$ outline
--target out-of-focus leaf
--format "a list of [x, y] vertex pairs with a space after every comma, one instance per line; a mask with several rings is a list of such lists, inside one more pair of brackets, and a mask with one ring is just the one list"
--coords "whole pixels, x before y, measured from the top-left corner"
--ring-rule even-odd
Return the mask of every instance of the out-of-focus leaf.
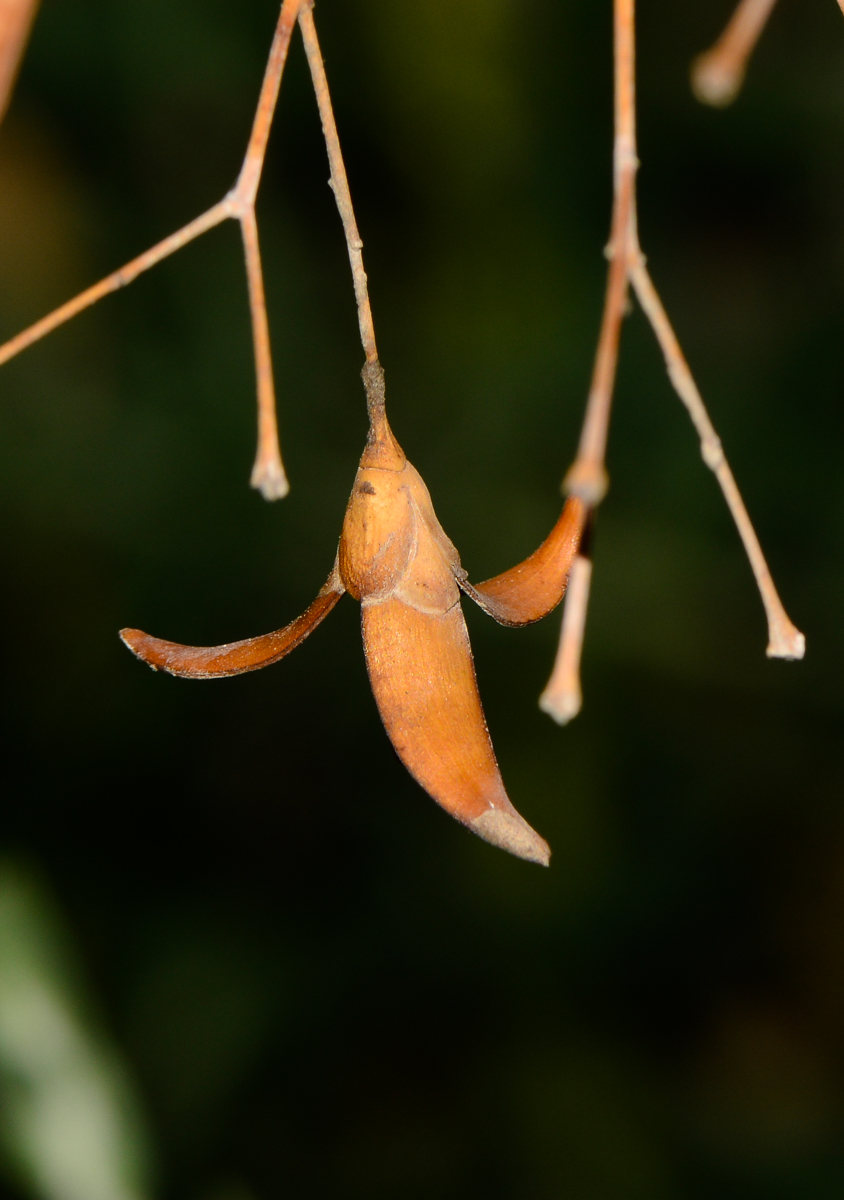
[[2, 1100], [2, 1139], [8, 1155], [36, 1194], [48, 1200], [140, 1200], [147, 1193], [144, 1182], [146, 1153], [142, 1124], [125, 1068], [104, 1033], [83, 1016], [72, 974], [71, 951], [61, 924], [36, 877], [8, 862], [0, 863], [0, 1096]]

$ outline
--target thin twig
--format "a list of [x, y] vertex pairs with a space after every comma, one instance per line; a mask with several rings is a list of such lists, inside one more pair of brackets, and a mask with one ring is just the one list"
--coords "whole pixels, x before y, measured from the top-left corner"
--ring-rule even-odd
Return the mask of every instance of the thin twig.
[[[614, 193], [611, 238], [607, 251], [610, 261], [601, 330], [577, 458], [564, 480], [564, 491], [580, 495], [594, 509], [600, 503], [608, 487], [605, 457], [621, 330], [627, 300], [629, 241], [635, 222], [635, 181], [637, 168], [635, 104], [635, 53], [634, 0], [614, 0], [614, 60], [615, 98]], [[591, 560], [578, 556], [572, 569], [564, 605], [561, 634], [554, 670], [539, 705], [562, 724], [570, 720], [580, 711], [582, 703], [580, 668], [591, 577]]]
[[716, 476], [736, 525], [754, 574], [768, 620], [769, 641], [766, 653], [770, 657], [794, 660], [803, 658], [805, 651], [805, 638], [789, 619], [780, 600], [755, 531], [716, 432], [640, 251], [636, 248], [631, 259], [630, 278], [640, 304], [652, 327], [663, 352], [669, 377], [678, 395], [685, 406], [700, 437], [702, 456], [706, 464]]
[[249, 140], [238, 180], [233, 191], [245, 207], [254, 206], [264, 164], [269, 136], [276, 107], [292, 33], [304, 0], [284, 0], [269, 53]]
[[[696, 58], [692, 65], [691, 78], [693, 91], [701, 102], [718, 107], [726, 106], [734, 100], [742, 86], [748, 62], [777, 0], [741, 0], [721, 36], [710, 49]], [[844, 0], [839, 1], [844, 10]]]
[[278, 450], [278, 436], [276, 406], [270, 339], [257, 226], [254, 209], [251, 205], [240, 219], [244, 248], [252, 324], [258, 403], [258, 450], [251, 477], [251, 486], [258, 488], [267, 499], [283, 498], [290, 490]]
[[586, 555], [578, 552], [572, 564], [567, 587], [558, 654], [552, 675], [539, 701], [540, 708], [561, 725], [567, 724], [580, 712], [582, 705], [582, 692], [580, 676], [582, 651], [592, 575], [592, 560]]
[[[616, 123], [613, 228], [610, 250], [611, 260], [603, 322], [578, 457], [564, 484], [596, 506], [606, 486], [604, 456], [626, 286], [629, 278], [664, 353], [668, 374], [700, 437], [703, 459], [716, 475], [736, 525], [755, 576], [768, 621], [768, 656], [789, 659], [803, 658], [806, 638], [790, 621], [779, 598], [759, 542], [718, 437], [660, 299], [651, 280], [639, 244], [636, 215], [635, 60], [634, 0], [614, 0], [615, 74], [615, 119]], [[577, 714], [582, 704], [580, 665], [591, 574], [591, 560], [578, 558], [573, 567], [565, 602], [560, 643], [552, 676], [541, 698], [540, 706], [562, 724]], [[622, 216], [627, 224], [620, 228]]]
[[614, 200], [610, 243], [607, 251], [610, 262], [602, 323], [577, 459], [565, 478], [564, 487], [568, 493], [578, 495], [589, 505], [599, 504], [609, 485], [604, 464], [611, 405], [616, 375], [621, 327], [625, 311], [627, 292], [627, 240], [631, 227], [637, 166], [635, 116], [635, 77], [634, 0], [615, 0], [615, 131], [614, 154]]
[[255, 356], [258, 399], [258, 447], [251, 482], [268, 499], [281, 498], [289, 490], [279, 450], [268, 326], [255, 214], [255, 202], [292, 32], [304, 0], [284, 0], [269, 54], [246, 154], [235, 186], [223, 199], [188, 224], [0, 346], [1, 365], [107, 295], [126, 286], [143, 273], [226, 219], [238, 219], [242, 228]]
[[0, 0], [0, 121], [5, 114], [12, 92], [24, 50], [38, 6], [38, 0]]
[[199, 217], [83, 292], [5, 343], [0, 348], [0, 366], [107, 295], [128, 285], [141, 274], [174, 253], [193, 240], [233, 215], [229, 201], [224, 199]]
[[306, 0], [299, 14], [299, 21], [317, 100], [330, 166], [330, 185], [334, 193], [344, 230], [353, 277], [361, 339], [367, 363], [374, 363], [378, 360], [373, 321], [362, 254], [363, 244], [358, 231], [332, 106], [324, 64], [317, 36], [312, 13], [313, 0]]

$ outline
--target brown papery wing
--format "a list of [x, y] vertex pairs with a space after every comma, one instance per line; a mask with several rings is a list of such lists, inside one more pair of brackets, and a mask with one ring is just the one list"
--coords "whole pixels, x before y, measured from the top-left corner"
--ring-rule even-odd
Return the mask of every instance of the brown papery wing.
[[327, 583], [305, 613], [288, 625], [269, 634], [215, 647], [192, 647], [155, 638], [139, 630], [123, 629], [120, 633], [121, 639], [136, 656], [153, 668], [184, 678], [199, 679], [223, 678], [256, 670], [275, 663], [293, 650], [315, 629], [334, 607], [344, 592], [335, 568]]
[[522, 858], [548, 866], [550, 851], [546, 842], [521, 818], [506, 795], [481, 707], [468, 636], [459, 600], [442, 616], [423, 612], [396, 598], [362, 606], [362, 618], [365, 653], [371, 684], [383, 723], [399, 757], [416, 780], [444, 809], [486, 840]]
[[479, 606], [499, 623], [513, 627], [523, 626], [540, 620], [554, 609], [564, 596], [571, 567], [582, 537], [587, 514], [586, 505], [577, 497], [569, 497], [551, 534], [531, 556], [508, 571], [476, 586], [458, 578], [459, 585]]

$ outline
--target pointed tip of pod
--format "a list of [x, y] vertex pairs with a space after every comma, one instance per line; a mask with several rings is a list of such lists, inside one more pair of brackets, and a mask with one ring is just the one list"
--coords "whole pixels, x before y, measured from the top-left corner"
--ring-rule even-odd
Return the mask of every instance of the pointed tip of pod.
[[550, 862], [550, 847], [518, 814], [506, 812], [500, 809], [491, 809], [470, 822], [470, 828], [484, 840], [505, 850], [518, 857], [548, 867]]

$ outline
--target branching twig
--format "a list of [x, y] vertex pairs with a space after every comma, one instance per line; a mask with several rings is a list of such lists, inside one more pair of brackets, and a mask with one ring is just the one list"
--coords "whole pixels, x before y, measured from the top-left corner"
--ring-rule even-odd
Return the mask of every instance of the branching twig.
[[[615, 110], [616, 118], [613, 227], [610, 249], [611, 261], [603, 321], [578, 457], [565, 480], [566, 489], [581, 495], [594, 507], [599, 503], [606, 487], [604, 457], [624, 300], [629, 279], [663, 351], [669, 376], [700, 436], [704, 460], [717, 476], [754, 572], [768, 620], [768, 657], [802, 659], [806, 641], [787, 616], [775, 588], [760, 545], [718, 437], [649, 274], [639, 246], [635, 202], [635, 147], [634, 0], [615, 0]], [[581, 709], [579, 669], [588, 600], [590, 564], [585, 558], [576, 560], [566, 597], [560, 644], [554, 671], [540, 702], [543, 709], [563, 724]]]
[[228, 218], [238, 219], [242, 228], [256, 364], [259, 419], [258, 447], [251, 482], [268, 500], [283, 497], [289, 489], [279, 451], [270, 347], [255, 214], [255, 202], [291, 35], [304, 0], [284, 0], [269, 55], [249, 142], [237, 183], [227, 195], [203, 214], [7, 342], [0, 349], [1, 365], [106, 295], [127, 285], [141, 274]]
[[[691, 77], [694, 93], [701, 102], [716, 106], [726, 106], [734, 100], [742, 85], [749, 59], [777, 0], [741, 0], [721, 36], [711, 49], [697, 57], [692, 65]], [[844, 10], [844, 0], [839, 1]]]

